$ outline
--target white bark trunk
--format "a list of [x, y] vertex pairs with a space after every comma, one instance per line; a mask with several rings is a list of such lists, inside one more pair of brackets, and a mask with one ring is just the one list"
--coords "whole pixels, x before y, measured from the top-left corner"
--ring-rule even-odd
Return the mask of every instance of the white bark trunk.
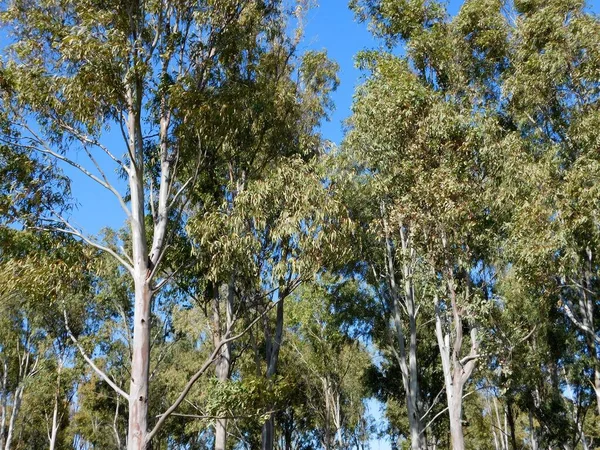
[[[223, 322], [220, 305], [220, 296], [217, 289], [213, 299], [213, 341], [215, 346], [219, 344], [223, 338], [224, 334], [222, 326], [225, 326], [225, 332], [230, 329], [233, 323], [233, 306], [235, 290], [234, 289], [234, 278], [231, 277], [228, 287], [225, 319]], [[231, 366], [231, 346], [229, 343], [222, 346], [215, 368], [215, 373], [218, 380], [223, 382], [229, 379]], [[215, 450], [225, 450], [227, 438], [227, 418], [217, 418], [215, 425]]]
[[135, 297], [133, 348], [129, 397], [128, 450], [142, 450], [146, 449], [148, 398], [149, 363], [150, 349], [150, 314], [151, 292], [145, 282], [146, 269], [144, 264], [143, 270], [136, 270]]
[[56, 444], [59, 426], [59, 418], [58, 414], [60, 397], [61, 375], [62, 370], [63, 366], [63, 362], [59, 360], [57, 371], [57, 380], [55, 393], [54, 400], [54, 405], [52, 418], [51, 431], [49, 442], [49, 450], [55, 450]]
[[130, 138], [129, 147], [136, 160], [131, 161], [129, 172], [129, 183], [131, 198], [131, 214], [130, 223], [133, 252], [133, 277], [135, 293], [134, 306], [131, 373], [129, 393], [129, 412], [127, 450], [146, 450], [148, 398], [149, 367], [150, 345], [150, 318], [152, 294], [148, 278], [150, 270], [145, 223], [144, 170], [139, 106], [141, 93], [136, 90], [130, 91], [129, 98], [130, 108], [128, 120], [128, 129]]
[[121, 439], [118, 428], [117, 423], [119, 415], [120, 402], [121, 398], [117, 394], [115, 412], [113, 419], [113, 431], [115, 438], [115, 442], [119, 450], [122, 448]]
[[[409, 424], [410, 441], [412, 450], [423, 450], [427, 448], [424, 426], [419, 405], [419, 391], [417, 353], [417, 309], [415, 301], [412, 267], [414, 260], [414, 250], [411, 243], [411, 232], [402, 222], [398, 223], [402, 254], [403, 297], [399, 292], [399, 288], [396, 281], [396, 267], [390, 229], [387, 219], [385, 206], [382, 202], [381, 209], [382, 220], [385, 236], [385, 262], [386, 276], [391, 296], [393, 320], [398, 348], [397, 356], [400, 367], [406, 402]], [[406, 336], [404, 321], [401, 312], [403, 308], [408, 318], [408, 336]]]
[[3, 449], [5, 445], [6, 419], [7, 415], [7, 399], [8, 391], [7, 393], [8, 375], [8, 363], [6, 359], [4, 359], [3, 364], [3, 371], [1, 399], [1, 407], [0, 430], [0, 449]]
[[450, 345], [450, 332], [444, 332], [443, 322], [444, 318], [436, 295], [435, 302], [436, 328], [436, 336], [442, 362], [450, 424], [452, 446], [453, 450], [464, 450], [464, 440], [462, 424], [462, 404], [464, 387], [472, 373], [475, 363], [478, 346], [477, 333], [475, 327], [471, 331], [471, 350], [467, 358], [459, 360], [460, 349], [462, 344], [462, 321], [456, 309], [456, 303], [452, 301], [455, 312], [452, 326], [455, 336], [454, 343]]
[[12, 443], [16, 421], [20, 410], [24, 389], [23, 384], [20, 384], [15, 391], [14, 396], [12, 410], [7, 433], [6, 441], [4, 449], [6, 450], [10, 450]]

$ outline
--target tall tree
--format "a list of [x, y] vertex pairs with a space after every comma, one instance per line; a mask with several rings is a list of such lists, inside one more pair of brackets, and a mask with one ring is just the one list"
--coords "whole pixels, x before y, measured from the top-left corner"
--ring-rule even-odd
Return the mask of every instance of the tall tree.
[[[7, 2], [2, 13], [2, 24], [11, 34], [9, 57], [1, 76], [10, 93], [3, 103], [8, 122], [14, 130], [8, 142], [16, 148], [49, 156], [83, 173], [114, 195], [129, 221], [130, 252], [107, 246], [86, 235], [54, 208], [47, 216], [52, 228], [77, 237], [114, 257], [130, 275], [134, 285], [131, 375], [128, 388], [121, 387], [96, 365], [94, 370], [129, 404], [128, 449], [144, 449], [181, 399], [165, 412], [150, 432], [148, 423], [152, 300], [159, 289], [166, 283], [153, 281], [165, 273], [161, 271], [174, 227], [171, 223], [188, 199], [186, 192], [194, 186], [204, 166], [202, 145], [209, 128], [198, 130], [199, 141], [185, 146], [185, 125], [198, 109], [210, 105], [209, 99], [226, 82], [230, 63], [263, 46], [272, 46], [284, 30], [283, 7], [279, 1], [233, 1], [205, 2], [170, 1], [96, 2]], [[126, 178], [126, 190], [109, 175], [112, 167]], [[106, 138], [108, 128], [121, 131], [122, 143]], [[89, 164], [76, 160], [76, 151], [81, 151]], [[200, 375], [190, 380], [190, 387]]]

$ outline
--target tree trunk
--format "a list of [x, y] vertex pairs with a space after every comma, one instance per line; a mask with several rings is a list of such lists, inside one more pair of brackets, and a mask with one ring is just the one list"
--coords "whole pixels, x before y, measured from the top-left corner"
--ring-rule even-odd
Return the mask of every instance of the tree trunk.
[[510, 433], [511, 445], [514, 450], [518, 450], [518, 447], [516, 435], [515, 422], [513, 406], [513, 402], [511, 398], [507, 398], [506, 403], [506, 416]]
[[146, 450], [147, 419], [150, 341], [150, 307], [152, 296], [149, 286], [145, 283], [146, 267], [142, 272], [136, 276], [135, 289], [135, 300], [133, 346], [129, 395], [128, 450]]
[[[129, 412], [127, 446], [128, 450], [146, 450], [146, 438], [148, 431], [147, 421], [150, 347], [150, 326], [151, 304], [153, 295], [149, 278], [161, 252], [168, 215], [166, 192], [164, 188], [164, 174], [161, 170], [161, 180], [158, 213], [154, 220], [154, 228], [152, 254], [149, 254], [145, 223], [144, 163], [143, 144], [140, 119], [142, 88], [140, 80], [135, 80], [128, 90], [129, 113], [127, 126], [129, 134], [129, 150], [135, 159], [130, 162], [129, 171], [129, 181], [131, 208], [130, 226], [132, 243], [133, 269], [132, 275], [135, 289], [131, 373], [129, 393]], [[161, 169], [163, 160], [162, 149], [163, 128], [161, 120]]]
[[534, 450], [538, 450], [539, 447], [537, 435], [533, 419], [533, 415], [531, 411], [531, 409], [528, 414], [529, 418], [530, 437], [531, 445], [531, 449]]
[[411, 232], [402, 222], [398, 223], [403, 260], [402, 267], [404, 309], [408, 317], [408, 339], [407, 337], [401, 313], [402, 309], [402, 300], [396, 280], [396, 267], [390, 230], [387, 219], [385, 206], [382, 202], [381, 209], [382, 219], [385, 236], [385, 262], [386, 276], [392, 299], [392, 306], [393, 320], [398, 347], [397, 356], [401, 371], [402, 380], [405, 393], [409, 424], [411, 450], [425, 450], [427, 447], [425, 434], [419, 406], [419, 392], [417, 354], [417, 310], [415, 301], [412, 265], [414, 258], [414, 250], [411, 243]]
[[132, 215], [131, 222], [133, 250], [135, 298], [133, 323], [133, 340], [130, 387], [129, 392], [129, 412], [127, 449], [132, 450], [144, 450], [146, 446], [148, 399], [150, 342], [150, 319], [152, 292], [148, 282], [149, 271], [147, 245], [144, 223], [144, 202], [143, 185], [141, 175], [136, 167], [132, 164], [130, 176], [131, 203]]
[[[233, 318], [233, 304], [235, 291], [234, 288], [234, 278], [232, 276], [228, 285], [226, 308], [225, 327], [225, 333], [223, 331], [223, 323], [220, 304], [220, 296], [217, 288], [213, 294], [213, 342], [216, 347], [221, 341], [224, 335], [232, 326]], [[231, 346], [229, 343], [222, 346], [215, 367], [215, 375], [220, 382], [224, 382], [229, 379], [231, 366]], [[225, 450], [227, 438], [227, 418], [217, 418], [215, 425], [215, 450]]]
[[[266, 377], [268, 381], [276, 374], [279, 354], [282, 340], [283, 331], [284, 309], [284, 298], [279, 298], [276, 310], [276, 320], [275, 335], [273, 339], [271, 339], [270, 333], [267, 332], [267, 368]], [[274, 436], [274, 417], [272, 413], [263, 426], [262, 431], [262, 450], [273, 450]]]
[[322, 380], [323, 390], [325, 402], [324, 432], [324, 439], [323, 446], [325, 450], [330, 450], [331, 442], [331, 428], [330, 424], [331, 414], [331, 406], [330, 385], [328, 377], [323, 377]]
[[340, 396], [338, 392], [335, 397], [334, 408], [334, 420], [336, 428], [336, 442], [339, 449], [343, 448], [342, 422], [341, 407], [340, 400]]
[[274, 434], [274, 417], [272, 414], [262, 427], [261, 446], [262, 450], [273, 450]]
[[[461, 359], [463, 344], [463, 310], [458, 301], [456, 288], [457, 284], [452, 265], [446, 261], [445, 274], [446, 278], [445, 282], [448, 298], [450, 305], [446, 304], [447, 308], [442, 308], [438, 295], [434, 293], [435, 321], [435, 332], [442, 363], [449, 415], [452, 446], [453, 450], [464, 450], [464, 440], [462, 424], [462, 404], [464, 387], [472, 374], [478, 357], [479, 341], [477, 334], [477, 328], [473, 326], [470, 331], [470, 350], [467, 356]], [[465, 284], [464, 299], [469, 299], [470, 294], [468, 277]], [[444, 247], [447, 247], [444, 238]], [[453, 335], [453, 340], [449, 339]]]
[[7, 393], [8, 375], [8, 363], [6, 359], [4, 359], [3, 364], [2, 392], [1, 393], [1, 407], [0, 430], [0, 449], [3, 449], [5, 445], [6, 419], [7, 409], [7, 399], [8, 391]]
[[49, 450], [54, 450], [56, 446], [57, 435], [59, 426], [58, 421], [58, 413], [60, 397], [60, 388], [61, 374], [63, 366], [63, 361], [59, 360], [57, 371], [57, 380], [54, 401], [54, 407], [53, 412], [51, 429], [51, 433], [49, 441]]
[[16, 421], [20, 409], [24, 388], [23, 384], [20, 384], [15, 391], [14, 396], [13, 406], [10, 419], [4, 450], [10, 450], [12, 444], [12, 440]]
[[449, 412], [451, 441], [453, 450], [464, 450], [464, 438], [462, 424], [462, 386], [451, 386], [450, 390], [450, 394], [447, 395]]
[[118, 418], [119, 416], [120, 400], [121, 400], [119, 395], [118, 394], [116, 398], [116, 402], [115, 413], [113, 419], [113, 431], [115, 438], [115, 442], [119, 450], [122, 448], [121, 439], [117, 425]]

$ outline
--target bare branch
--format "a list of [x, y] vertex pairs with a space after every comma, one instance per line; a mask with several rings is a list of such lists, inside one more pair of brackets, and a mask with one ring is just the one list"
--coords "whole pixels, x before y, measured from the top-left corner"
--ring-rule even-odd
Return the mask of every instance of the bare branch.
[[115, 258], [121, 264], [133, 275], [133, 267], [128, 263], [117, 253], [113, 250], [92, 240], [86, 236], [78, 230], [71, 226], [68, 222], [63, 219], [60, 220], [70, 229], [59, 228], [55, 228], [35, 227], [32, 228], [42, 231], [56, 231], [72, 235], [77, 237], [81, 239], [88, 244], [96, 248], [109, 254]]
[[97, 139], [91, 137], [69, 125], [62, 120], [58, 117], [54, 117], [60, 127], [61, 127], [71, 134], [84, 144], [92, 145], [99, 148], [117, 164], [128, 173], [130, 169], [118, 158], [104, 145], [100, 143]]
[[131, 218], [131, 213], [125, 202], [123, 198], [113, 185], [109, 181], [103, 170], [86, 146], [84, 145], [83, 147], [86, 153], [102, 177], [105, 183], [107, 189], [111, 191], [117, 198], [119, 202], [121, 207], [126, 214], [127, 218]]
[[[443, 414], [448, 411], [449, 407], [445, 407], [444, 409], [439, 412], [427, 423], [423, 429], [420, 434], [422, 434], [433, 424], [435, 420]], [[473, 390], [467, 393], [462, 396], [462, 399], [464, 399], [470, 395], [478, 391], [478, 389]]]
[[122, 390], [114, 381], [91, 360], [77, 339], [73, 334], [68, 323], [68, 319], [66, 309], [63, 303], [63, 312], [65, 324], [65, 327], [69, 336], [72, 341], [76, 346], [84, 359], [99, 376], [117, 393], [122, 396], [129, 401], [129, 395]]
[[244, 335], [263, 317], [283, 299], [279, 299], [272, 303], [251, 322], [246, 328], [236, 335], [230, 337], [231, 325], [227, 330], [225, 334], [226, 338], [221, 340], [199, 370], [192, 376], [180, 394], [171, 406], [162, 414], [152, 430], [146, 435], [146, 443], [149, 443], [169, 416], [173, 414], [174, 412], [185, 399], [185, 398], [195, 383], [206, 371], [216, 359], [222, 347], [230, 342], [237, 340]]
[[563, 298], [561, 303], [564, 307], [567, 316], [572, 322], [575, 326], [585, 333], [594, 340], [597, 345], [600, 345], [600, 338], [593, 329], [588, 326], [577, 319], [572, 310], [572, 306], [568, 300]]
[[[125, 204], [123, 199], [114, 186], [110, 184], [100, 169], [104, 180], [99, 178], [83, 166], [69, 158], [55, 151], [34, 131], [25, 122], [20, 125], [29, 131], [33, 137], [29, 137], [30, 140], [42, 146], [34, 145], [27, 146], [20, 144], [17, 145], [37, 151], [41, 153], [49, 155], [75, 168], [92, 180], [111, 192], [116, 196], [128, 218], [131, 214]], [[88, 154], [97, 168], [100, 168], [86, 148], [87, 155]]]

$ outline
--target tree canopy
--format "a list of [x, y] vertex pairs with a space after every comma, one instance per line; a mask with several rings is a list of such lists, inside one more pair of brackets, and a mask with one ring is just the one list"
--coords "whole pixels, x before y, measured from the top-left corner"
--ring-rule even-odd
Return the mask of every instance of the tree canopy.
[[[453, 15], [445, 2], [434, 0], [350, 0], [347, 6], [378, 44], [354, 57], [363, 77], [356, 89], [341, 143], [330, 142], [321, 128], [335, 108], [333, 96], [340, 83], [339, 66], [324, 49], [311, 50], [304, 32], [315, 2], [305, 0], [85, 0], [6, 0], [0, 8], [4, 55], [0, 70], [0, 449], [359, 450], [382, 438], [394, 449], [594, 449], [600, 440], [600, 19], [580, 0], [465, 0]], [[84, 176], [114, 197], [112, 205], [96, 205], [99, 224], [107, 207], [122, 211], [123, 225], [90, 235], [77, 225], [77, 206], [82, 193], [73, 188], [73, 174]]]

